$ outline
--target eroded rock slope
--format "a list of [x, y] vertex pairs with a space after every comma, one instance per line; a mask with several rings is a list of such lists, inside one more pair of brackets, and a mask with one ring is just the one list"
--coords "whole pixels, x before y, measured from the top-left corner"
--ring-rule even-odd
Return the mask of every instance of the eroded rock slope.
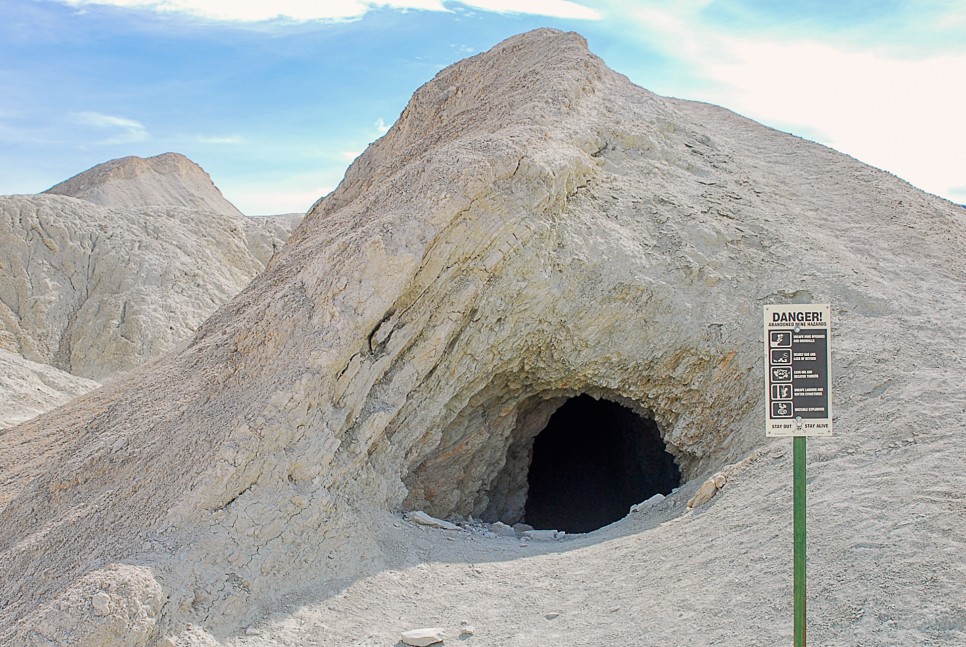
[[171, 153], [147, 159], [129, 157], [102, 164], [36, 196], [0, 196], [0, 266], [0, 348], [79, 376], [102, 381], [158, 355], [190, 336], [216, 308], [238, 293], [267, 264], [301, 218], [290, 216], [251, 218], [243, 216], [220, 193], [203, 170], [184, 156]]
[[75, 397], [101, 386], [97, 382], [72, 375], [48, 365], [29, 361], [19, 355], [0, 349], [0, 413], [0, 429], [14, 426], [49, 410], [66, 403]]
[[209, 176], [201, 167], [183, 155], [176, 153], [165, 153], [149, 158], [130, 156], [113, 160], [100, 164], [48, 189], [43, 193], [73, 197], [106, 207], [120, 209], [159, 206], [173, 206], [237, 217], [242, 217], [242, 213], [222, 195]]
[[[891, 645], [955, 638], [958, 628], [931, 622], [963, 606], [962, 583], [939, 565], [964, 522], [948, 517], [966, 482], [945, 457], [963, 453], [963, 320], [946, 314], [962, 310], [966, 237], [960, 208], [829, 149], [771, 130], [716, 107], [657, 97], [608, 69], [577, 35], [539, 29], [446, 69], [416, 93], [394, 127], [355, 161], [337, 191], [319, 201], [269, 268], [206, 322], [186, 347], [18, 431], [18, 442], [0, 447], [0, 465], [18, 465], [2, 489], [0, 642], [121, 645], [213, 644], [230, 640], [260, 618], [280, 619], [313, 602], [344, 609], [330, 595], [379, 570], [405, 580], [387, 513], [405, 508], [492, 518], [519, 513], [529, 447], [553, 409], [578, 393], [616, 401], [652, 418], [691, 484], [762, 446], [761, 304], [812, 301], [833, 303], [836, 436], [813, 457], [811, 495], [821, 503], [823, 553], [848, 560], [867, 535], [886, 535], [897, 555], [887, 582], [875, 577], [875, 561], [816, 569], [810, 587], [827, 593], [828, 619], [809, 633], [826, 642], [882, 611], [912, 627]], [[680, 645], [753, 636], [747, 645], [783, 642], [782, 626], [765, 616], [781, 596], [787, 519], [772, 508], [780, 454], [751, 463], [742, 477], [700, 514], [679, 512], [665, 523], [635, 526], [635, 536], [613, 547], [521, 560], [510, 571], [527, 573], [527, 595], [513, 596], [514, 619], [543, 616], [541, 600], [580, 609], [598, 604], [581, 592], [607, 572], [606, 592], [635, 609], [620, 618], [576, 621], [586, 644], [636, 644], [640, 628]], [[393, 620], [378, 611], [400, 605], [392, 584], [367, 589], [368, 631], [390, 641]], [[299, 637], [293, 624], [260, 644], [347, 644], [337, 627]], [[449, 587], [438, 579], [448, 610], [478, 607], [486, 583]], [[917, 493], [931, 482], [934, 496], [906, 533], [881, 509], [893, 505], [911, 520]], [[546, 632], [513, 627], [486, 644], [544, 645]], [[866, 644], [890, 644], [888, 623], [869, 624]], [[443, 572], [445, 559], [427, 548], [425, 572]], [[703, 609], [733, 610], [726, 627]], [[48, 457], [36, 466], [15, 461], [28, 452]], [[54, 204], [16, 203], [21, 216]], [[54, 237], [37, 226], [34, 248]], [[908, 454], [884, 450], [913, 438]], [[631, 553], [642, 575], [624, 572]], [[862, 598], [858, 617], [848, 595]], [[415, 614], [423, 602], [406, 597]]]

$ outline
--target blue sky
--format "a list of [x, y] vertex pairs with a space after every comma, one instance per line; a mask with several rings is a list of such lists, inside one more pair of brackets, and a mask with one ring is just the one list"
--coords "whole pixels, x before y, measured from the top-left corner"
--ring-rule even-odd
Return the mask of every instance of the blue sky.
[[490, 47], [513, 34], [544, 26], [580, 32], [609, 66], [656, 93], [717, 103], [774, 127], [826, 144], [958, 203], [966, 203], [966, 0], [820, 0], [789, 2], [762, 0], [297, 0], [0, 0], [0, 194], [37, 192], [101, 162], [127, 155], [149, 156], [169, 151], [182, 152], [206, 169], [227, 198], [248, 214], [301, 212], [338, 184], [349, 162], [393, 123], [414, 91], [445, 66]]

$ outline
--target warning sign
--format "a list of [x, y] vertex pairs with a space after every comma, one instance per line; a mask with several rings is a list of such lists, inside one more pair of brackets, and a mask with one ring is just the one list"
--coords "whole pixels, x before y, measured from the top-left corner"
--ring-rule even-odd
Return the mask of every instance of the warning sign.
[[830, 333], [830, 304], [764, 305], [766, 436], [832, 436], [832, 425], [830, 408], [831, 364]]

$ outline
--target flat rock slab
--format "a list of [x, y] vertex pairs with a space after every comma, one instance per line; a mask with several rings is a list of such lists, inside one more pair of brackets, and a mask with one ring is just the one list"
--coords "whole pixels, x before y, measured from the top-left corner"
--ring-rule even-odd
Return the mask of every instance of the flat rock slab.
[[415, 511], [407, 514], [405, 518], [417, 524], [445, 530], [460, 530], [460, 527], [450, 522], [436, 518], [421, 511]]
[[442, 643], [444, 639], [444, 628], [425, 628], [406, 631], [401, 633], [401, 640], [404, 644], [416, 647], [425, 647], [431, 645]]

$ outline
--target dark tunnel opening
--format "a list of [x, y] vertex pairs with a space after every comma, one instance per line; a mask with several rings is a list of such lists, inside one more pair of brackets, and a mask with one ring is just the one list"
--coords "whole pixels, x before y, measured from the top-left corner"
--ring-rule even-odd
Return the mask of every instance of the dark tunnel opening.
[[666, 495], [680, 485], [681, 474], [673, 457], [667, 450], [655, 421], [641, 416], [617, 403], [581, 395], [569, 400], [553, 413], [545, 428], [534, 439], [532, 458], [528, 474], [528, 492], [525, 508], [525, 522], [537, 529], [555, 529], [573, 533], [590, 532], [627, 516], [630, 506], [658, 493]]

